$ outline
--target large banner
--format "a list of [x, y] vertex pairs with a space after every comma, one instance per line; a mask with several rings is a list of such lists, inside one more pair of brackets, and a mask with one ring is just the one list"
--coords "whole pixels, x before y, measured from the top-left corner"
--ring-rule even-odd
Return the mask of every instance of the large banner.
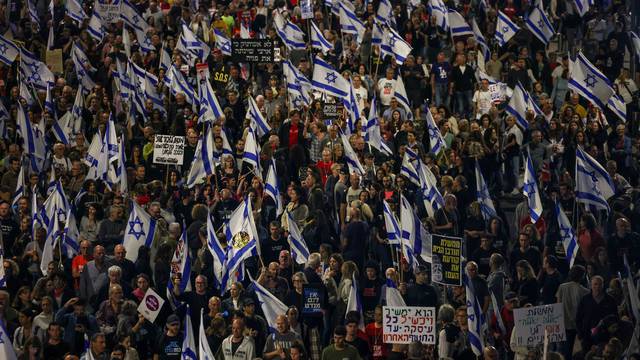
[[564, 318], [562, 303], [545, 305], [518, 309], [514, 309], [514, 338], [517, 346], [536, 346], [543, 343], [545, 339], [545, 332], [549, 343], [566, 341]]
[[387, 306], [383, 306], [383, 343], [409, 344], [417, 340], [424, 344], [436, 344], [436, 315], [434, 307]]
[[440, 284], [458, 286], [462, 286], [462, 271], [461, 267], [462, 249], [462, 238], [452, 237], [433, 234], [432, 237], [432, 281]]
[[184, 155], [184, 136], [162, 135], [155, 135], [153, 158], [153, 163], [159, 164], [178, 165], [183, 165]]

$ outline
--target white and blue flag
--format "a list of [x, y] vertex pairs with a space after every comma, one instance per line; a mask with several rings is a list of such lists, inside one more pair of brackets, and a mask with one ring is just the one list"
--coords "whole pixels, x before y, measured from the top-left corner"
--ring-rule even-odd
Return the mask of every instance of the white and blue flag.
[[448, 21], [450, 33], [452, 38], [462, 36], [469, 36], [469, 35], [473, 36], [474, 34], [472, 29], [460, 13], [452, 9], [448, 9]]
[[623, 122], [626, 122], [627, 110], [626, 105], [623, 99], [619, 95], [615, 94], [610, 97], [607, 103], [607, 107]]
[[255, 100], [252, 96], [249, 96], [249, 106], [247, 112], [247, 116], [250, 120], [250, 125], [255, 132], [258, 137], [263, 137], [271, 132], [271, 128], [266, 119], [259, 108]]
[[575, 187], [576, 201], [582, 203], [593, 206], [597, 208], [609, 211], [608, 199], [615, 194], [615, 186], [608, 172], [591, 156], [580, 148], [576, 148], [576, 183]]
[[25, 110], [19, 101], [17, 104], [18, 109], [17, 110], [16, 131], [23, 140], [24, 142], [24, 147], [27, 153], [31, 170], [37, 173], [43, 171], [44, 162], [47, 156], [45, 139], [40, 129], [34, 128]]
[[277, 33], [285, 45], [289, 50], [305, 50], [306, 44], [304, 38], [304, 33], [298, 26], [287, 20], [282, 27], [276, 28]]
[[0, 36], [0, 61], [7, 65], [11, 66], [11, 64], [15, 61], [16, 57], [20, 54], [20, 51], [14, 42], [8, 39], [1, 35]]
[[483, 352], [484, 344], [483, 327], [486, 320], [482, 312], [482, 308], [474, 290], [472, 281], [465, 269], [463, 276], [463, 282], [465, 286], [467, 303], [467, 315], [468, 331], [467, 336], [473, 352], [477, 356], [481, 356]]
[[26, 188], [24, 178], [24, 166], [22, 166], [22, 162], [21, 161], [20, 172], [19, 170], [16, 188], [13, 195], [12, 203], [11, 207], [16, 211], [17, 211], [18, 201], [27, 193], [25, 192]]
[[142, 16], [141, 17], [136, 7], [127, 0], [122, 0], [120, 8], [120, 17], [124, 22], [124, 23], [133, 28], [146, 32], [149, 26]]
[[508, 16], [501, 11], [498, 11], [498, 20], [496, 25], [495, 38], [497, 40], [500, 47], [504, 46], [520, 29]]
[[72, 207], [68, 207], [66, 215], [66, 220], [63, 231], [62, 238], [62, 252], [68, 259], [72, 259], [79, 251], [79, 246], [80, 236], [79, 231], [77, 225], [76, 218], [72, 211]]
[[629, 36], [629, 39], [631, 43], [632, 47], [634, 51], [634, 55], [636, 58], [640, 58], [640, 38], [635, 32], [631, 31], [628, 32]]
[[210, 213], [207, 214], [207, 247], [213, 258], [213, 263], [214, 287], [222, 290], [222, 282], [224, 278], [226, 258], [226, 248], [223, 248], [217, 237], [216, 230], [214, 227], [212, 217]]
[[58, 219], [54, 219], [47, 227], [47, 234], [45, 239], [45, 243], [42, 250], [42, 255], [40, 265], [40, 269], [43, 275], [46, 276], [48, 275], [48, 266], [50, 262], [54, 261], [54, 252], [62, 233], [60, 230], [59, 222]]
[[420, 186], [421, 184], [420, 178], [416, 170], [410, 160], [408, 152], [405, 152], [403, 158], [400, 170], [400, 175], [407, 177], [407, 179], [413, 183], [417, 186]]
[[371, 102], [369, 114], [368, 118], [366, 122], [363, 126], [364, 138], [367, 143], [372, 147], [385, 154], [390, 156], [392, 152], [388, 145], [383, 141], [380, 130], [380, 126], [375, 95]]
[[404, 108], [406, 115], [406, 119], [413, 120], [413, 111], [410, 105], [405, 86], [401, 75], [399, 72], [396, 76], [393, 91], [394, 91], [393, 95], [401, 106]]
[[482, 51], [482, 55], [485, 61], [487, 61], [491, 58], [491, 54], [489, 46], [475, 19], [471, 19], [471, 24], [473, 33], [477, 43]]
[[525, 24], [527, 28], [531, 31], [533, 35], [537, 37], [543, 44], [548, 45], [551, 39], [555, 34], [556, 32], [544, 11], [540, 6], [533, 7], [533, 9], [525, 19]]
[[203, 308], [200, 315], [199, 334], [198, 342], [199, 346], [198, 359], [205, 360], [215, 360], [214, 354], [208, 343], [207, 335], [205, 330], [204, 321], [204, 308]]
[[497, 214], [490, 195], [488, 187], [485, 181], [483, 176], [477, 158], [475, 164], [476, 193], [478, 203], [479, 203], [481, 211], [486, 222], [497, 216]]
[[328, 63], [318, 57], [314, 57], [312, 84], [313, 88], [314, 89], [328, 95], [343, 99], [349, 95], [349, 82]]
[[320, 30], [313, 20], [311, 23], [311, 44], [314, 49], [322, 50], [320, 51], [325, 54], [333, 49], [333, 45], [325, 38]]
[[40, 28], [39, 17], [35, 6], [32, 0], [27, 0], [27, 3], [28, 13], [31, 23], [37, 27], [38, 30]]
[[155, 232], [156, 222], [147, 212], [134, 201], [132, 201], [133, 208], [128, 219], [125, 231], [123, 243], [126, 251], [126, 258], [132, 261], [136, 261], [138, 257], [138, 252], [140, 247], [143, 246], [150, 248], [152, 244]]
[[202, 183], [206, 177], [213, 174], [215, 170], [215, 166], [214, 149], [215, 147], [210, 124], [206, 123], [204, 134], [198, 141], [196, 146], [195, 155], [191, 165], [190, 170], [187, 176], [186, 186], [189, 188], [193, 188], [196, 184]]
[[283, 315], [287, 313], [288, 307], [281, 301], [256, 281], [252, 281], [251, 284], [255, 293], [269, 328], [269, 333], [276, 333], [276, 320], [279, 315]]
[[439, 129], [436, 124], [434, 119], [430, 111], [426, 111], [426, 129], [428, 132], [429, 139], [429, 143], [431, 148], [430, 151], [437, 155], [446, 148], [446, 144], [442, 135]]
[[402, 296], [395, 283], [392, 279], [388, 278], [386, 280], [386, 288], [385, 292], [386, 306], [407, 306]]
[[283, 72], [286, 80], [289, 106], [292, 108], [300, 109], [304, 105], [310, 105], [312, 101], [312, 98], [310, 94], [312, 89], [312, 84], [304, 75], [301, 71], [294, 66], [288, 59], [283, 62]]
[[536, 174], [530, 154], [528, 152], [527, 157], [527, 161], [525, 167], [523, 190], [523, 194], [528, 198], [528, 205], [531, 222], [535, 224], [542, 214], [543, 208], [537, 184]]
[[17, 360], [17, 356], [12, 344], [11, 336], [8, 332], [5, 326], [4, 322], [0, 322], [0, 358], [7, 360]]
[[577, 11], [580, 16], [581, 17], [582, 17], [589, 11], [590, 5], [593, 5], [594, 0], [574, 0], [574, 3]]
[[181, 360], [198, 360], [196, 344], [195, 343], [195, 335], [193, 334], [193, 330], [191, 318], [191, 308], [188, 303], [186, 306], [186, 312], [184, 322], [184, 336], [182, 346]]
[[[53, 74], [46, 65], [42, 62], [32, 53], [24, 49], [20, 49], [20, 70], [25, 81], [40, 90], [46, 90], [47, 84], [52, 84], [55, 82], [55, 78]], [[11, 47], [5, 52], [5, 56], [9, 55], [13, 56]], [[0, 43], [0, 53], [2, 53], [2, 43]]]
[[363, 307], [362, 302], [360, 296], [358, 292], [358, 287], [356, 279], [354, 274], [352, 278], [352, 281], [349, 293], [347, 305], [345, 313], [345, 317], [349, 312], [354, 311], [360, 313], [360, 321], [357, 328], [364, 332], [365, 326], [364, 328], [363, 313]]
[[211, 84], [208, 78], [206, 78], [199, 81], [199, 92], [200, 110], [199, 115], [201, 120], [208, 121], [213, 121], [222, 117], [224, 113], [220, 105], [216, 95], [212, 88]]
[[389, 27], [386, 27], [383, 32], [382, 41], [380, 45], [380, 52], [382, 57], [389, 55], [394, 58], [398, 65], [402, 65], [407, 57], [413, 49], [397, 32]]
[[363, 23], [357, 15], [354, 7], [351, 3], [344, 0], [340, 0], [339, 3], [339, 16], [341, 29], [343, 33], [355, 35], [357, 42], [361, 43], [365, 31], [365, 27]]
[[228, 221], [224, 226], [224, 230], [228, 245], [224, 267], [224, 272], [221, 284], [221, 292], [225, 292], [231, 284], [231, 280], [238, 269], [244, 260], [256, 253], [258, 249], [259, 238], [252, 211], [251, 198], [245, 198], [234, 211]]
[[242, 161], [252, 165], [255, 171], [255, 175], [260, 177], [260, 150], [259, 145], [254, 132], [251, 128], [249, 128], [245, 140], [244, 154], [243, 155]]
[[72, 19], [77, 22], [81, 25], [84, 20], [88, 17], [83, 8], [79, 0], [66, 0], [66, 14]]
[[400, 221], [402, 236], [402, 242], [401, 246], [402, 252], [411, 268], [415, 268], [419, 263], [419, 258], [429, 263], [432, 261], [431, 236], [427, 231], [416, 213], [414, 208], [402, 194], [400, 197]]
[[288, 231], [289, 233], [288, 240], [290, 244], [292, 257], [297, 263], [301, 265], [306, 263], [309, 257], [310, 253], [305, 241], [299, 228], [289, 211], [286, 212], [288, 219]]
[[401, 244], [402, 232], [400, 227], [399, 222], [396, 216], [392, 211], [387, 201], [383, 199], [383, 212], [387, 237], [389, 244], [393, 245], [397, 247]]
[[568, 88], [575, 91], [601, 109], [604, 110], [610, 98], [613, 96], [614, 92], [612, 85], [608, 78], [586, 59], [582, 52], [578, 52], [574, 61], [570, 60], [570, 64], [569, 68], [570, 78]]
[[95, 39], [98, 43], [102, 42], [105, 35], [105, 29], [102, 23], [102, 20], [98, 12], [94, 10], [89, 22], [87, 30], [90, 36]]
[[218, 29], [214, 29], [215, 39], [215, 48], [219, 49], [223, 55], [226, 55], [231, 56], [232, 50], [232, 43], [230, 39], [220, 30]]
[[527, 114], [527, 111], [534, 110], [532, 106], [533, 101], [528, 93], [521, 84], [522, 83], [518, 82], [514, 90], [505, 110], [516, 118], [517, 124], [525, 130], [529, 128], [528, 122], [526, 118]]
[[186, 23], [182, 19], [182, 33], [181, 35], [185, 45], [188, 50], [203, 61], [209, 56], [210, 52], [210, 47], [204, 42], [199, 39], [193, 32]]
[[346, 161], [349, 169], [349, 173], [355, 173], [363, 177], [366, 173], [357, 155], [353, 149], [349, 141], [348, 137], [341, 133], [340, 134], [344, 150], [345, 161]]
[[264, 191], [266, 195], [270, 196], [273, 200], [276, 206], [276, 216], [280, 216], [282, 214], [284, 206], [282, 197], [280, 193], [280, 189], [278, 183], [278, 179], [276, 171], [276, 166], [275, 159], [272, 159], [269, 164]]
[[574, 230], [570, 221], [564, 212], [559, 201], [556, 200], [555, 205], [555, 210], [560, 233], [560, 237], [562, 241], [563, 246], [565, 250], [567, 263], [569, 264], [569, 268], [573, 267], [574, 262], [579, 248], [576, 235]]
[[184, 76], [182, 74], [175, 66], [176, 65], [171, 65], [169, 68], [165, 77], [165, 82], [168, 86], [171, 92], [174, 96], [180, 93], [185, 94], [185, 100], [189, 103], [193, 105], [198, 105], [198, 101], [196, 97], [195, 91], [189, 82], [185, 80]]
[[428, 4], [428, 10], [430, 14], [436, 18], [436, 24], [444, 30], [449, 30], [449, 16], [448, 9], [443, 0], [430, 0]]

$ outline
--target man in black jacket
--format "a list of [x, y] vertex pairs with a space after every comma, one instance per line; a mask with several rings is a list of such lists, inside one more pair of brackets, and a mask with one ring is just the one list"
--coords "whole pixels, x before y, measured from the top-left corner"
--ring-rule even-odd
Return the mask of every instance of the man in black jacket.
[[592, 330], [598, 325], [599, 321], [607, 316], [612, 315], [617, 316], [617, 308], [616, 301], [604, 291], [604, 279], [600, 276], [596, 275], [591, 280], [591, 293], [585, 295], [581, 300], [578, 306], [576, 321], [578, 336], [582, 342], [582, 349], [589, 350], [594, 343], [592, 337]]
[[455, 95], [455, 112], [464, 117], [470, 115], [472, 110], [471, 101], [473, 94], [475, 79], [475, 72], [467, 63], [466, 55], [462, 54], [458, 54], [456, 57], [456, 65], [452, 70], [451, 74], [450, 95]]
[[[435, 307], [437, 309], [439, 306], [439, 295], [436, 289], [430, 282], [430, 278], [428, 270], [426, 266], [421, 265], [416, 268], [415, 275], [416, 279], [414, 284], [410, 285], [406, 290], [405, 299], [407, 306]], [[401, 291], [402, 289], [404, 286], [401, 286]]]

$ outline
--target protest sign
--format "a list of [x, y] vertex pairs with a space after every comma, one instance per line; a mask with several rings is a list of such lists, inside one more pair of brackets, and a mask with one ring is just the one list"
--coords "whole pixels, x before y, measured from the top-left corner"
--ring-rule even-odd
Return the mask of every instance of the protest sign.
[[157, 164], [179, 165], [183, 165], [184, 149], [184, 137], [180, 136], [164, 135], [155, 135], [153, 158], [153, 162]]
[[562, 303], [552, 304], [518, 309], [514, 309], [514, 336], [513, 338], [518, 346], [527, 347], [534, 347], [544, 342], [546, 334], [549, 343], [566, 341], [564, 318]]
[[47, 65], [53, 73], [63, 73], [64, 69], [63, 68], [63, 58], [62, 49], [56, 49], [52, 50], [47, 50], [45, 56], [46, 54], [46, 63]]
[[462, 238], [450, 237], [434, 234], [432, 236], [432, 281], [439, 284], [459, 286], [462, 284], [461, 267], [462, 243]]
[[274, 62], [274, 42], [270, 39], [238, 39], [234, 38], [232, 41], [232, 60], [235, 62], [262, 63], [269, 63]]
[[308, 285], [303, 288], [304, 300], [302, 310], [302, 315], [317, 316], [322, 316], [321, 302], [322, 296], [323, 296], [322, 291], [320, 288], [313, 286]]
[[302, 19], [311, 19], [314, 17], [313, 8], [311, 0], [300, 0], [301, 13]]
[[138, 312], [139, 312], [148, 320], [153, 323], [157, 317], [160, 312], [165, 301], [152, 289], [150, 287], [145, 294], [138, 308]]
[[505, 101], [506, 99], [506, 84], [502, 83], [495, 83], [497, 84], [493, 84], [489, 85], [489, 90], [491, 97], [492, 102], [496, 104], [498, 104]]
[[96, 1], [94, 6], [94, 10], [98, 13], [103, 23], [114, 23], [120, 21], [120, 1], [115, 4], [106, 4]]
[[436, 316], [434, 307], [389, 306], [383, 306], [383, 343], [408, 344], [415, 341], [418, 341], [424, 344], [435, 344], [436, 340]]

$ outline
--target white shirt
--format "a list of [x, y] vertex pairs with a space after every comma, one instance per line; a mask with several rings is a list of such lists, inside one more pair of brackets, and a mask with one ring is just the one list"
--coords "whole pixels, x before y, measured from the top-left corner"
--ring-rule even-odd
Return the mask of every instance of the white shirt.
[[361, 110], [365, 108], [366, 101], [368, 100], [368, 92], [365, 88], [361, 86], [362, 87], [356, 88], [354, 86], [354, 91], [356, 99], [358, 103], [358, 106]]
[[476, 90], [473, 97], [472, 101], [476, 104], [477, 108], [476, 117], [478, 120], [483, 114], [488, 114], [491, 109], [492, 105], [491, 93], [487, 89], [487, 91], [480, 90]]
[[390, 105], [391, 98], [393, 97], [395, 84], [396, 80], [391, 78], [391, 80], [383, 78], [379, 80], [377, 85], [378, 87], [379, 98], [382, 105], [386, 106]]

